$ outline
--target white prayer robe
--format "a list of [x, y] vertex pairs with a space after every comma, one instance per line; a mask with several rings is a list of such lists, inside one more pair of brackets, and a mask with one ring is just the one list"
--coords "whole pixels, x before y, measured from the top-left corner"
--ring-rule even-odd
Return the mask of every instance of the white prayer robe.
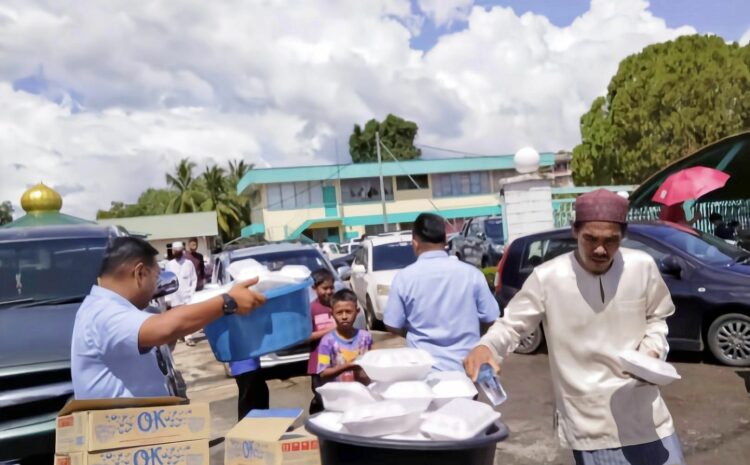
[[166, 269], [177, 276], [179, 284], [178, 290], [172, 294], [166, 296], [167, 302], [173, 307], [184, 305], [189, 303], [196, 290], [197, 284], [197, 275], [194, 264], [184, 256], [179, 260], [173, 259], [168, 262]]
[[595, 450], [642, 444], [664, 438], [674, 433], [673, 421], [657, 386], [636, 380], [624, 371], [617, 355], [626, 350], [654, 351], [664, 360], [668, 351], [666, 318], [674, 313], [674, 306], [668, 289], [652, 257], [640, 251], [620, 248], [609, 271], [601, 276], [584, 271], [573, 253], [565, 254], [537, 267], [505, 309], [504, 316], [496, 322], [481, 340], [500, 361], [517, 347], [522, 336], [529, 333], [542, 323], [548, 347], [551, 375], [556, 403], [555, 422], [562, 445], [577, 450]]

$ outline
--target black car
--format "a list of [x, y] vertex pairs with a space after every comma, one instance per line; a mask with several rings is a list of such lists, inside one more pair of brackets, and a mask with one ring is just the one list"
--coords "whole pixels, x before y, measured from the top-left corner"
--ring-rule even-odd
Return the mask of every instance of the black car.
[[[111, 238], [128, 234], [125, 230], [109, 226], [89, 225], [64, 225], [0, 229], [0, 463], [21, 459], [49, 461], [54, 450], [55, 419], [58, 412], [73, 395], [70, 367], [71, 339], [77, 309], [97, 279], [107, 244]], [[186, 389], [182, 378], [174, 367], [168, 346], [161, 346], [160, 350], [165, 361], [170, 389], [174, 395], [186, 396]], [[176, 276], [165, 271], [160, 277], [156, 298], [174, 292], [178, 286]], [[159, 312], [158, 308], [150, 307], [148, 311]]]
[[[693, 229], [663, 222], [630, 224], [621, 247], [642, 250], [654, 258], [670, 291], [676, 307], [675, 314], [668, 319], [669, 332], [668, 340], [672, 350], [703, 351], [707, 345], [712, 354], [723, 364], [734, 366], [750, 366], [750, 253], [716, 238]], [[498, 268], [495, 293], [504, 308], [521, 287], [536, 266], [560, 255], [575, 250], [576, 242], [568, 228], [525, 236], [515, 240], [507, 248]], [[517, 352], [533, 353], [543, 342], [543, 334], [540, 328], [524, 339]]]

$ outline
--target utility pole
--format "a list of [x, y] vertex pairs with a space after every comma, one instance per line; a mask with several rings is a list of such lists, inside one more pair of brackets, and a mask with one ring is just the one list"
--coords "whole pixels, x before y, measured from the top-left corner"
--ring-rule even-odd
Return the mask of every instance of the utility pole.
[[388, 220], [386, 210], [386, 203], [384, 187], [384, 183], [382, 171], [382, 166], [381, 149], [380, 142], [379, 131], [376, 131], [376, 138], [377, 154], [379, 170], [379, 177], [381, 198], [382, 210], [384, 225], [384, 231], [389, 232]]

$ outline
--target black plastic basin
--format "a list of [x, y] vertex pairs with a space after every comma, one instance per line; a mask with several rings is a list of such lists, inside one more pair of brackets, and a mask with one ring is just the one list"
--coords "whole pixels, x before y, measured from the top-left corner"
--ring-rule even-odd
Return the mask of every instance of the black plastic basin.
[[319, 427], [307, 420], [304, 427], [319, 438], [321, 461], [322, 465], [423, 465], [447, 464], [468, 465], [493, 465], [497, 443], [506, 439], [510, 432], [505, 424], [498, 421], [489, 428], [484, 435], [464, 441], [411, 441], [364, 437], [330, 431]]

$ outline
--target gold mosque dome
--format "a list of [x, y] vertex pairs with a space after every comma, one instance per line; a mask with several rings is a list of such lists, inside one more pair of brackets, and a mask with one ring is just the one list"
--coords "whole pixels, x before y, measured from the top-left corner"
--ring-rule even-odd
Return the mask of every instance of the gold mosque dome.
[[21, 206], [27, 213], [38, 212], [60, 211], [62, 204], [62, 198], [59, 193], [42, 183], [39, 183], [26, 191], [21, 198]]

